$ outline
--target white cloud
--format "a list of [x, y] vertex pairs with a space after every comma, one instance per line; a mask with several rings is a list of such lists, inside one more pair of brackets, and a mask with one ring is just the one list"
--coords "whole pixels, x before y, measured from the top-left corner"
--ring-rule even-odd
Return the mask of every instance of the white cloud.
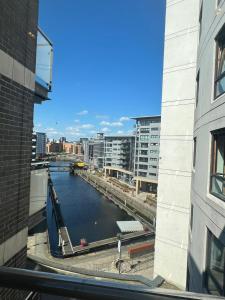
[[88, 113], [88, 111], [86, 110], [84, 110], [79, 112], [76, 114], [82, 116], [83, 115], [87, 115]]
[[120, 122], [129, 121], [131, 119], [129, 117], [125, 116], [121, 117], [119, 120]]
[[99, 125], [103, 126], [118, 127], [122, 127], [123, 125], [123, 123], [118, 121], [119, 122], [113, 122], [103, 121], [99, 123], [101, 124]]
[[117, 133], [118, 134], [120, 135], [124, 133], [122, 130], [118, 130]]
[[85, 129], [90, 129], [94, 127], [94, 125], [92, 124], [83, 124], [79, 127]]
[[75, 123], [79, 123], [81, 121], [79, 119], [75, 119], [74, 121]]
[[107, 127], [102, 128], [100, 131], [106, 133], [106, 132], [110, 132], [111, 130]]

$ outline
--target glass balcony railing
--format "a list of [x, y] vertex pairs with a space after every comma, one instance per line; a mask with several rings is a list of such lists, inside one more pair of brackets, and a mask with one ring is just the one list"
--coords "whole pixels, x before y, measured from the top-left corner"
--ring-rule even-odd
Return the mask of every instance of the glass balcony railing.
[[[153, 286], [148, 287], [138, 284], [129, 284], [122, 281], [110, 281], [85, 278], [81, 278], [76, 275], [72, 276], [35, 271], [3, 267], [0, 267], [0, 287], [26, 291], [30, 294], [26, 298], [27, 300], [34, 299], [35, 292], [40, 294], [38, 299], [81, 299], [85, 300], [87, 299], [92, 300], [96, 299], [113, 300], [137, 300], [135, 299], [144, 300], [180, 300], [184, 299], [207, 300], [215, 299], [215, 296], [192, 293], [182, 291], [174, 290], [159, 289]], [[216, 297], [216, 299], [225, 299], [221, 297]], [[49, 295], [55, 295], [52, 297]]]
[[52, 44], [45, 34], [39, 29], [38, 28], [37, 38], [37, 42], [36, 63], [36, 82], [46, 89], [48, 92], [51, 91], [52, 83], [52, 72], [53, 52], [53, 46]]
[[211, 194], [212, 194], [217, 197], [224, 201], [225, 201], [225, 174], [219, 173], [215, 173], [217, 174], [211, 175]]

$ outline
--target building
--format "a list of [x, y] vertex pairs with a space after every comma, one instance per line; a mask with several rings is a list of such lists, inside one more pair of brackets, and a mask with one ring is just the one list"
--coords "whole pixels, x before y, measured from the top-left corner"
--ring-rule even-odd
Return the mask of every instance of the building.
[[161, 116], [146, 116], [142, 117], [131, 118], [136, 121], [135, 132], [135, 137], [134, 160], [134, 172], [137, 189], [137, 194], [141, 190], [146, 192], [155, 193], [157, 192], [158, 172], [159, 154], [160, 138]]
[[47, 143], [46, 148], [46, 150], [48, 154], [53, 153], [62, 153], [63, 151], [63, 143], [61, 142], [52, 141], [52, 142]]
[[66, 142], [60, 142], [62, 143], [63, 151], [64, 153], [68, 154], [72, 154], [74, 153], [74, 149], [75, 145], [74, 143]]
[[107, 167], [114, 167], [130, 171], [133, 171], [133, 164], [134, 144], [134, 140], [135, 140], [134, 136], [106, 136], [105, 138], [104, 151], [104, 166]]
[[37, 137], [35, 132], [33, 132], [32, 135], [32, 148], [31, 159], [33, 163], [36, 159], [36, 149]]
[[191, 187], [192, 165], [193, 131], [194, 121], [196, 68], [199, 22], [199, 1], [193, 0], [184, 0], [171, 4], [171, 1], [167, 1], [166, 11], [165, 34], [164, 57], [161, 121], [160, 154], [158, 181], [157, 214], [154, 271], [155, 275], [160, 275], [168, 281], [182, 289], [186, 288], [188, 246], [188, 232], [190, 213], [190, 197]]
[[199, 22], [197, 68], [192, 83], [192, 88], [196, 87], [196, 92], [194, 118], [193, 161], [191, 172], [192, 176], [189, 235], [188, 268], [187, 273], [187, 286], [189, 290], [199, 292], [207, 292], [211, 294], [225, 296], [225, 187], [225, 105], [225, 72], [225, 1], [201, 1], [196, 9]]
[[36, 157], [39, 158], [44, 157], [46, 153], [46, 135], [45, 133], [37, 132], [36, 133]]
[[88, 149], [89, 163], [90, 167], [96, 168], [99, 169], [103, 169], [104, 163], [104, 133], [97, 133], [95, 138], [90, 139], [88, 145]]
[[87, 138], [80, 138], [80, 143], [82, 144], [84, 159], [83, 157], [84, 161], [84, 162], [89, 163], [89, 139]]
[[[1, 125], [0, 144], [5, 149], [1, 153], [0, 157], [1, 163], [0, 182], [1, 190], [1, 202], [0, 217], [1, 221], [0, 242], [0, 264], [6, 266], [26, 268], [26, 262], [27, 242], [30, 200], [30, 173], [34, 103], [39, 103], [48, 98], [48, 93], [51, 88], [51, 63], [50, 65], [52, 51], [43, 53], [40, 58], [40, 53], [47, 44], [51, 51], [52, 47], [45, 35], [38, 28], [38, 1], [16, 0], [6, 1], [0, 0], [0, 17], [1, 21], [0, 36], [0, 113]], [[5, 289], [0, 289], [0, 299], [25, 299], [29, 292]], [[41, 71], [40, 64], [43, 68], [48, 61], [48, 70], [45, 74], [48, 78], [44, 77]]]

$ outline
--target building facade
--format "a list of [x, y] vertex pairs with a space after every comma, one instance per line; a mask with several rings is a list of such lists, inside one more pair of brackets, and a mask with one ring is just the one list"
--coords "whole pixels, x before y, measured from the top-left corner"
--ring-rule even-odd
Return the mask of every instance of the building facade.
[[134, 144], [134, 140], [135, 140], [134, 136], [107, 136], [105, 137], [104, 146], [104, 166], [107, 167], [114, 167], [130, 171], [133, 171], [133, 162]]
[[[39, 71], [38, 46], [39, 48], [38, 37], [41, 34], [38, 29], [38, 1], [16, 0], [6, 1], [0, 0], [0, 5], [1, 9], [0, 14], [1, 23], [0, 30], [0, 118], [1, 122], [0, 131], [0, 144], [5, 148], [0, 153], [1, 166], [0, 179], [1, 200], [0, 209], [1, 224], [0, 239], [0, 264], [15, 267], [26, 267], [26, 262], [27, 241], [30, 197], [30, 173], [34, 103], [38, 103], [47, 98], [47, 96], [51, 82], [45, 82], [48, 87], [40, 85], [36, 80]], [[14, 290], [0, 289], [0, 299], [24, 299], [28, 293]]]
[[[160, 275], [170, 282], [182, 289], [186, 288], [188, 246], [188, 236], [190, 213], [190, 199], [191, 187], [193, 144], [193, 136], [195, 97], [196, 66], [199, 29], [199, 0], [193, 0], [175, 1], [167, 0], [166, 7], [165, 38], [164, 51], [163, 84], [161, 118], [160, 153], [158, 183], [156, 231], [154, 271], [155, 275]], [[203, 2], [217, 2], [212, 0]]]
[[104, 163], [104, 133], [97, 133], [95, 138], [91, 138], [88, 143], [88, 150], [86, 150], [86, 156], [88, 152], [89, 159], [88, 157], [88, 162], [91, 168], [103, 169]]
[[225, 296], [225, 174], [225, 71], [225, 1], [201, 1], [198, 3], [199, 35], [199, 40], [196, 75], [196, 80], [193, 84], [196, 88], [195, 115], [194, 125], [193, 154], [191, 195], [191, 211], [189, 231], [189, 241], [188, 272], [187, 285], [189, 290], [199, 292], [207, 292], [216, 295]]
[[36, 137], [36, 157], [39, 158], [44, 157], [46, 153], [46, 133], [37, 132], [35, 133]]
[[141, 190], [148, 192], [152, 192], [156, 193], [157, 191], [158, 172], [159, 154], [160, 138], [161, 116], [146, 116], [142, 117], [131, 118], [136, 121], [135, 130], [135, 136], [134, 159], [134, 174], [138, 192], [141, 188]]

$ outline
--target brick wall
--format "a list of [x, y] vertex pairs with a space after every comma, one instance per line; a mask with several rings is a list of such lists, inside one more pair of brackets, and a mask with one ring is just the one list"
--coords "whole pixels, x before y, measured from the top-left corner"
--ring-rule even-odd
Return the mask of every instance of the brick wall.
[[[37, 30], [38, 8], [38, 0], [0, 0], [0, 49], [7, 53], [33, 72], [35, 71], [35, 64], [36, 54], [34, 50], [36, 49], [36, 35]], [[33, 37], [28, 34], [30, 32], [35, 35], [35, 37]]]

